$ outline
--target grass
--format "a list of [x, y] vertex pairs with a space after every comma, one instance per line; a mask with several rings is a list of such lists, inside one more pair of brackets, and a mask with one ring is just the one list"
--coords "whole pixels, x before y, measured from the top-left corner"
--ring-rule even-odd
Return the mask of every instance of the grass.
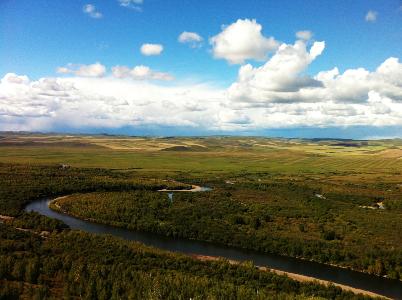
[[[116, 169], [140, 168], [150, 172], [197, 172], [227, 173], [244, 171], [253, 172], [273, 172], [290, 174], [305, 173], [327, 174], [335, 172], [400, 174], [402, 167], [402, 146], [400, 140], [370, 142], [360, 147], [339, 146], [333, 141], [313, 143], [309, 141], [256, 138], [217, 137], [213, 138], [173, 138], [169, 139], [155, 138], [141, 138], [90, 136], [63, 136], [7, 135], [0, 142], [0, 162], [13, 162], [27, 164], [44, 164], [65, 163], [77, 167], [96, 167]], [[180, 149], [189, 145], [197, 145], [182, 151], [162, 151], [166, 149]], [[391, 149], [394, 155], [388, 154]]]

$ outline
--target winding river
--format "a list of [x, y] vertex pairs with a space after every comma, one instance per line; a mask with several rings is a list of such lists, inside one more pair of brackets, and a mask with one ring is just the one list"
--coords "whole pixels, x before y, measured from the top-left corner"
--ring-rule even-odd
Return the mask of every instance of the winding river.
[[108, 234], [128, 240], [138, 241], [147, 245], [171, 251], [180, 252], [186, 254], [195, 254], [209, 256], [217, 256], [226, 258], [232, 260], [243, 261], [247, 260], [252, 261], [256, 265], [312, 277], [337, 283], [372, 292], [395, 299], [402, 299], [402, 282], [370, 275], [346, 269], [303, 260], [269, 254], [265, 254], [247, 250], [227, 247], [205, 242], [184, 239], [170, 238], [150, 233], [140, 232], [115, 227], [86, 221], [64, 214], [53, 211], [48, 206], [50, 199], [41, 199], [33, 202], [27, 205], [25, 211], [34, 211], [46, 216], [60, 220], [72, 228], [95, 234]]

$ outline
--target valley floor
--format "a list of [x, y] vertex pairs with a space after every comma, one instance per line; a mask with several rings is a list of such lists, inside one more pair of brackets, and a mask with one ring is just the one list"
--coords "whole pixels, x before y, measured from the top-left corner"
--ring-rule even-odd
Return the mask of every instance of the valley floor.
[[[402, 161], [402, 142], [398, 140], [375, 141], [297, 140], [223, 137], [203, 138], [148, 138], [96, 136], [27, 135], [3, 133], [0, 142], [0, 215], [16, 217], [5, 221], [15, 227], [40, 231], [59, 232], [56, 236], [70, 235], [60, 221], [22, 212], [25, 205], [36, 199], [70, 195], [56, 202], [60, 209], [79, 217], [110, 225], [175, 237], [187, 238], [293, 257], [299, 257], [322, 263], [339, 265], [375, 275], [398, 279], [402, 277]], [[29, 281], [25, 276], [33, 262], [22, 260], [18, 253], [24, 250], [29, 257], [37, 257], [26, 248], [21, 248], [24, 243], [45, 244], [54, 239], [53, 233], [47, 240], [37, 240], [27, 232], [25, 236], [7, 229], [2, 241], [2, 258], [9, 263], [2, 265], [0, 277], [7, 280], [10, 291], [26, 290], [25, 286], [13, 282], [23, 282], [36, 285], [38, 281]], [[54, 276], [53, 270], [42, 275], [40, 284], [51, 289], [59, 285], [73, 293], [70, 276], [62, 272], [55, 286], [45, 276]], [[190, 189], [193, 184], [213, 188], [205, 193], [174, 193], [170, 201], [166, 192], [157, 191]], [[290, 295], [318, 295], [305, 293], [303, 288], [291, 289]], [[117, 268], [116, 261], [95, 271], [102, 277], [103, 268]], [[98, 290], [96, 276], [90, 272], [79, 271], [94, 277], [94, 290]], [[91, 235], [86, 234], [79, 238], [91, 240]], [[244, 281], [245, 289], [255, 284]], [[277, 294], [275, 289], [268, 289], [267, 293]], [[61, 257], [72, 255], [61, 251]], [[239, 280], [236, 275], [229, 280]]]

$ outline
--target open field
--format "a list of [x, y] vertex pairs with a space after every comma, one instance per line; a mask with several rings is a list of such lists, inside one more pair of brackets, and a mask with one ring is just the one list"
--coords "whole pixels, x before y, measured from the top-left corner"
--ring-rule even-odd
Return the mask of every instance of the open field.
[[402, 167], [402, 140], [356, 142], [352, 141], [324, 140], [292, 140], [257, 138], [218, 137], [202, 138], [136, 138], [103, 136], [17, 135], [2, 133], [0, 140], [0, 162], [9, 162], [37, 164], [65, 163], [77, 167], [93, 167], [117, 169], [125, 169], [136, 168], [149, 172], [188, 172], [201, 173], [205, 172], [218, 173], [247, 171], [252, 172], [309, 173], [319, 174], [342, 173], [400, 174]]

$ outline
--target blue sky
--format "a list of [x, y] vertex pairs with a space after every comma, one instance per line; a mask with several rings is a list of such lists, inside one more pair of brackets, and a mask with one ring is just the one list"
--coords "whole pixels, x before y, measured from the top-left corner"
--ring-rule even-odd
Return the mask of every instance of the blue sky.
[[[342, 70], [348, 68], [363, 67], [372, 70], [390, 56], [400, 56], [402, 52], [402, 17], [399, 8], [402, 2], [389, 0], [381, 1], [296, 1], [204, 1], [194, 0], [178, 1], [172, 0], [168, 1], [144, 0], [141, 12], [119, 6], [115, 0], [83, 1], [3, 0], [0, 4], [0, 18], [1, 40], [6, 42], [0, 44], [0, 70], [2, 74], [9, 72], [28, 74], [33, 78], [53, 75], [56, 67], [72, 62], [86, 64], [99, 61], [108, 66], [119, 64], [126, 65], [146, 64], [161, 69], [173, 70], [174, 74], [179, 77], [193, 76], [208, 77], [215, 79], [229, 76], [228, 80], [233, 80], [237, 73], [237, 68], [228, 66], [225, 61], [212, 59], [208, 52], [208, 44], [202, 49], [190, 52], [185, 46], [177, 43], [177, 36], [184, 30], [197, 32], [205, 38], [217, 34], [222, 24], [229, 24], [239, 19], [256, 19], [263, 27], [263, 32], [283, 42], [293, 42], [295, 32], [305, 29], [313, 31], [316, 38], [325, 40], [327, 44], [326, 55], [315, 62], [310, 69], [312, 73], [337, 66]], [[165, 46], [164, 55], [159, 57], [143, 57], [138, 49], [144, 42], [161, 43]], [[82, 6], [91, 2], [104, 16], [100, 19], [93, 19], [82, 13]], [[378, 11], [378, 19], [374, 24], [363, 21], [368, 10]], [[208, 67], [208, 75], [204, 74]]]
[[[338, 67], [339, 75], [350, 69], [363, 68], [369, 72], [373, 72], [390, 57], [400, 60], [402, 52], [402, 2], [397, 0], [333, 1], [256, 1], [201, 1], [197, 0], [175, 1], [147, 0], [131, 2], [131, 7], [125, 7], [117, 0], [84, 1], [4, 0], [0, 2], [0, 78], [11, 72], [18, 76], [28, 76], [31, 83], [42, 78], [70, 78], [80, 89], [85, 90], [81, 76], [74, 76], [71, 70], [62, 74], [56, 72], [58, 67], [77, 68], [99, 62], [107, 70], [98, 80], [103, 80], [111, 74], [111, 68], [115, 66], [146, 66], [155, 71], [169, 74], [175, 80], [167, 82], [160, 81], [150, 83], [160, 88], [166, 86], [184, 86], [186, 90], [192, 89], [191, 85], [206, 85], [220, 96], [237, 80], [240, 67], [248, 62], [255, 68], [262, 66], [274, 55], [277, 48], [268, 51], [265, 60], [246, 57], [241, 63], [232, 63], [225, 57], [217, 58], [210, 39], [224, 31], [223, 25], [229, 26], [239, 20], [254, 20], [262, 29], [261, 36], [274, 38], [278, 47], [283, 43], [290, 45], [295, 43], [295, 33], [302, 30], [309, 30], [313, 36], [306, 42], [307, 50], [317, 41], [325, 41], [325, 50], [298, 72], [297, 77], [305, 75], [316, 79], [317, 73]], [[244, 120], [249, 119], [247, 132], [260, 132], [271, 129], [273, 125], [265, 125], [256, 114], [257, 102], [266, 101], [270, 107], [283, 96], [266, 99], [258, 93], [258, 97], [244, 102], [253, 103], [253, 111], [241, 111], [237, 104], [240, 100], [228, 97], [236, 103], [233, 113], [228, 111], [225, 121], [234, 117]], [[308, 126], [316, 127], [368, 125], [383, 126], [400, 126], [398, 110], [392, 117], [392, 122], [382, 124], [375, 119], [366, 122], [358, 121], [331, 124], [331, 120], [325, 122], [308, 124], [302, 122], [290, 123], [287, 127]], [[399, 110], [400, 91], [372, 90], [372, 83], [364, 92], [369, 103], [369, 92], [375, 92], [386, 100], [396, 104], [390, 109]], [[27, 121], [31, 116], [18, 115], [18, 120], [8, 120], [17, 113], [10, 113], [3, 101], [3, 109], [11, 116], [5, 117], [5, 111], [1, 115], [0, 124], [14, 124], [3, 127], [14, 129], [24, 128], [15, 124], [32, 124]], [[53, 121], [34, 122], [40, 130], [67, 128], [51, 108], [42, 117], [53, 117]], [[185, 31], [196, 33], [203, 38], [202, 43], [194, 47], [178, 42], [178, 36]], [[138, 115], [138, 119], [147, 119], [141, 126], [154, 125], [162, 127], [166, 124], [186, 128], [186, 122], [158, 121], [152, 125], [153, 116]], [[140, 51], [140, 46], [146, 43], [163, 45], [163, 52], [159, 55], [145, 56]], [[203, 122], [190, 119], [188, 132], [197, 131], [208, 132], [207, 128], [200, 128]], [[106, 126], [106, 128], [136, 127], [132, 117], [127, 124], [120, 123]], [[247, 121], [241, 127], [216, 125], [213, 130], [243, 130]], [[92, 5], [99, 17], [93, 17], [82, 8], [88, 4]], [[2, 98], [9, 98], [7, 104], [18, 100], [10, 96], [9, 87]], [[127, 99], [135, 112], [139, 99]], [[81, 129], [92, 128], [105, 127], [95, 124], [83, 124]], [[369, 10], [375, 14], [374, 20], [365, 20]], [[398, 74], [401, 65], [394, 63], [393, 75]], [[360, 94], [356, 99], [349, 99], [352, 106], [361, 100]], [[191, 101], [202, 102], [201, 95], [195, 95]], [[332, 103], [340, 103], [339, 97], [326, 99]], [[25, 105], [22, 110], [32, 112], [33, 108], [27, 109]], [[304, 104], [310, 101], [290, 101]], [[216, 124], [216, 120], [209, 120], [208, 124]], [[134, 93], [131, 88], [126, 93]], [[135, 86], [143, 82], [136, 81]], [[77, 124], [75, 130], [81, 130]], [[30, 101], [24, 98], [25, 104]], [[243, 122], [232, 122], [238, 125]]]

